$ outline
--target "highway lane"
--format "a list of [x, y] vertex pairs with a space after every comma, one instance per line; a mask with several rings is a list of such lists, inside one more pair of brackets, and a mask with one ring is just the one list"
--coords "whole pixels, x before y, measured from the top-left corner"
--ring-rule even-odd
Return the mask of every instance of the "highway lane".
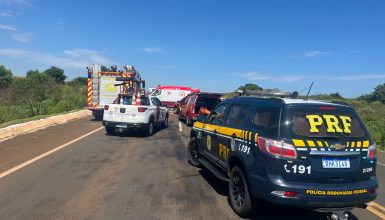
[[[0, 179], [0, 219], [215, 219], [238, 219], [228, 204], [227, 184], [218, 180], [205, 170], [197, 169], [189, 165], [186, 160], [186, 146], [189, 128], [181, 124], [182, 132], [179, 131], [179, 121], [172, 115], [169, 128], [159, 130], [151, 137], [145, 137], [140, 133], [136, 132], [123, 136], [118, 135], [106, 136], [104, 130], [100, 130], [71, 144], [60, 150]], [[93, 121], [89, 117], [38, 131], [0, 142], [0, 173], [16, 165], [83, 135], [100, 127], [102, 123]], [[325, 215], [301, 209], [270, 205], [266, 205], [264, 213], [256, 213], [255, 219], [326, 219]], [[379, 219], [377, 216], [366, 210], [354, 210], [350, 219]]]

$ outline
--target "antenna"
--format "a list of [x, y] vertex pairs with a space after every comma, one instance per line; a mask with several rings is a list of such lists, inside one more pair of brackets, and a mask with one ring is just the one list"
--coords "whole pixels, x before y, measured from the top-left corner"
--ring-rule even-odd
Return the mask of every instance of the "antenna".
[[305, 100], [308, 100], [308, 97], [313, 85], [313, 82], [312, 82], [306, 96]]

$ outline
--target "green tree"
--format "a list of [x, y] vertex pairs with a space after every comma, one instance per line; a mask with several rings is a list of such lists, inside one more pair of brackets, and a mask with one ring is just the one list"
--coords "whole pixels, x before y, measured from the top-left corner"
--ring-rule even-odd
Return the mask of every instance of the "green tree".
[[82, 85], [87, 85], [88, 82], [88, 78], [86, 77], [77, 77], [73, 79], [72, 82], [81, 84]]
[[45, 74], [46, 74], [51, 77], [55, 79], [56, 83], [63, 84], [64, 84], [64, 82], [67, 77], [68, 76], [64, 75], [64, 70], [60, 68], [54, 66], [50, 66], [52, 67], [48, 69], [43, 72]]
[[343, 97], [338, 93], [340, 92], [335, 92], [337, 93], [331, 93], [328, 95], [332, 98], [339, 99], [343, 99]]
[[12, 81], [12, 73], [10, 69], [6, 69], [3, 65], [0, 65], [0, 89], [6, 88], [7, 86], [8, 88]]
[[262, 91], [263, 89], [263, 88], [257, 85], [252, 83], [247, 83], [249, 84], [245, 84], [244, 86], [240, 86], [239, 85], [238, 90], [242, 90], [246, 89], [247, 90], [258, 91]]
[[373, 102], [375, 101], [379, 101], [385, 104], [385, 83], [384, 83], [380, 85], [379, 85], [375, 88], [374, 92], [371, 93], [369, 97], [369, 101]]
[[26, 76], [28, 77], [34, 75], [40, 74], [41, 73], [37, 70], [29, 70], [28, 72], [27, 70]]

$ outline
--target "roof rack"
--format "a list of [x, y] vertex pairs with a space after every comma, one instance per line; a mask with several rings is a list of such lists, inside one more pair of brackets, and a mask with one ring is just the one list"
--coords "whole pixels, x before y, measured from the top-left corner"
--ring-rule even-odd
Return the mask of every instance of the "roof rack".
[[242, 89], [244, 90], [238, 90], [237, 93], [239, 93], [239, 96], [255, 96], [266, 97], [285, 98], [293, 98], [293, 99], [298, 97], [298, 93], [297, 91], [291, 92], [293, 93], [287, 92], [273, 92], [261, 91], [257, 91]]

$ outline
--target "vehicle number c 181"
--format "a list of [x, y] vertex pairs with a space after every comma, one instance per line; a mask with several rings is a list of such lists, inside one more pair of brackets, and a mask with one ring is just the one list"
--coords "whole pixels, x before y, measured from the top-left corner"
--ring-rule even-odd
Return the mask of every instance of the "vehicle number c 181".
[[284, 168], [286, 172], [286, 173], [290, 173], [297, 174], [297, 173], [302, 174], [311, 174], [311, 167], [310, 165], [308, 166], [293, 164], [295, 165], [289, 164], [284, 164]]

